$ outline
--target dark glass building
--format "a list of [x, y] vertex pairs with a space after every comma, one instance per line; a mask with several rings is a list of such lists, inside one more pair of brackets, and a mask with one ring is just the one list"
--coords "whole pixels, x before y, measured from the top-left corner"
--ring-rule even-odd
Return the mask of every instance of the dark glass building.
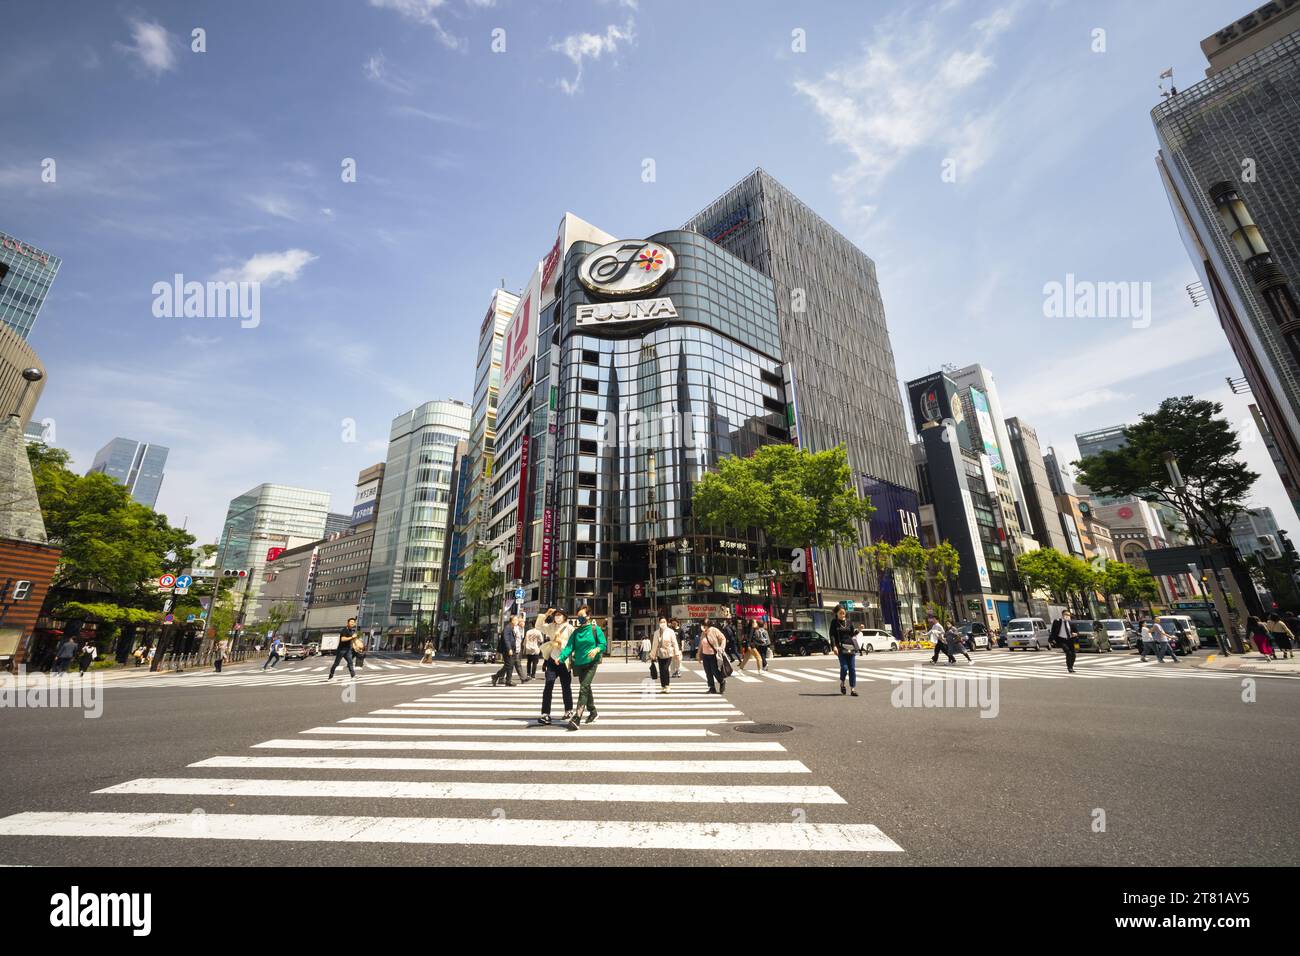
[[[609, 302], [587, 290], [577, 276], [582, 262], [598, 247], [586, 241], [574, 244], [565, 259], [558, 310], [542, 319], [543, 330], [559, 316], [552, 335], [558, 346], [558, 372], [554, 382], [555, 413], [554, 570], [541, 603], [570, 607], [589, 602], [595, 614], [618, 616], [618, 604], [626, 601], [636, 637], [652, 623], [655, 606], [689, 617], [689, 606], [763, 606], [762, 585], [746, 584], [744, 575], [761, 569], [757, 539], [748, 533], [713, 534], [695, 526], [689, 505], [695, 483], [725, 455], [746, 456], [766, 442], [789, 442], [779, 329], [772, 280], [696, 232], [668, 231], [649, 237], [648, 244], [667, 246], [676, 258], [676, 271], [651, 295], [670, 301], [675, 316], [580, 325], [579, 307]], [[545, 401], [534, 422], [545, 431]]]
[[[778, 346], [789, 371], [797, 420], [798, 445], [817, 452], [845, 444], [851, 468], [858, 475], [915, 491], [916, 481], [884, 310], [873, 260], [767, 173], [759, 168], [689, 221], [686, 227], [708, 238], [771, 279], [777, 315]], [[877, 589], [850, 548], [815, 555], [815, 585], [823, 604], [857, 600]]]

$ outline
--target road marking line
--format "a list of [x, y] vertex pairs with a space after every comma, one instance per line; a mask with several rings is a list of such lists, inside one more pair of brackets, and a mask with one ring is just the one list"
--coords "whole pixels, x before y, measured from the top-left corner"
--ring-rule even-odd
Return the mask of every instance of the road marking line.
[[[516, 729], [464, 729], [385, 726], [381, 727], [348, 726], [313, 727], [299, 733], [308, 734], [337, 735], [503, 737], [519, 738], [520, 732]], [[646, 737], [717, 737], [716, 733], [705, 728], [627, 729], [607, 729], [602, 722], [600, 727], [583, 727], [583, 737], [590, 736], [627, 738]], [[543, 726], [528, 721], [530, 732], [542, 735], [562, 735], [568, 732], [561, 718], [557, 717], [555, 723]]]
[[518, 759], [502, 760], [479, 758], [346, 757], [287, 756], [283, 757], [215, 756], [189, 764], [189, 768], [310, 769], [335, 770], [414, 770], [480, 772], [533, 772], [663, 774], [800, 774], [812, 772], [799, 760], [646, 760]]
[[482, 752], [567, 753], [581, 752], [602, 753], [693, 753], [726, 752], [786, 752], [779, 742], [759, 741], [675, 742], [588, 741], [568, 737], [557, 741], [432, 741], [274, 739], [253, 745], [252, 749], [326, 750], [411, 750]]

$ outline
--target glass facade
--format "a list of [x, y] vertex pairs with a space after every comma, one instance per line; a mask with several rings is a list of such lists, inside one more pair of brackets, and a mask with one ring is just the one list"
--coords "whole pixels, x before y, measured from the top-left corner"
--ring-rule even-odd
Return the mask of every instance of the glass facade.
[[[916, 482], [883, 305], [872, 260], [761, 168], [685, 224], [772, 279], [778, 318], [778, 345], [795, 381], [800, 446], [816, 452], [845, 444], [852, 469], [910, 489]], [[818, 589], [827, 592], [826, 599], [857, 599], [875, 588], [852, 549], [840, 548], [816, 555]]]
[[139, 442], [121, 437], [114, 439], [97, 452], [88, 473], [100, 472], [108, 475], [126, 486], [133, 500], [150, 508], [155, 508], [163, 477], [169, 449], [160, 445]]
[[[555, 524], [553, 590], [542, 598], [567, 607], [589, 602], [596, 614], [608, 615], [619, 601], [627, 601], [633, 618], [652, 615], [651, 546], [657, 551], [654, 580], [659, 607], [690, 603], [733, 603], [743, 599], [743, 574], [760, 569], [759, 541], [747, 531], [718, 536], [695, 526], [689, 505], [695, 482], [724, 455], [747, 456], [763, 443], [788, 441], [778, 327], [772, 280], [695, 232], [668, 231], [649, 238], [672, 248], [678, 270], [652, 296], [670, 298], [678, 318], [592, 328], [576, 326], [576, 307], [594, 301], [576, 279], [578, 264], [596, 246], [577, 242], [566, 256], [559, 311], [554, 460]], [[547, 400], [542, 399], [529, 418], [543, 454], [547, 453]], [[545, 495], [539, 469], [533, 469], [533, 518], [540, 518]], [[550, 396], [550, 381], [540, 377], [534, 395]]]
[[0, 232], [0, 322], [15, 332], [24, 340], [28, 337], [61, 264], [61, 259], [36, 248], [4, 232]]
[[419, 615], [430, 621], [437, 611], [452, 494], [451, 488], [458, 443], [468, 438], [471, 414], [469, 405], [458, 401], [431, 401], [397, 417], [392, 425], [366, 588], [359, 617], [361, 626], [404, 632], [414, 629]]

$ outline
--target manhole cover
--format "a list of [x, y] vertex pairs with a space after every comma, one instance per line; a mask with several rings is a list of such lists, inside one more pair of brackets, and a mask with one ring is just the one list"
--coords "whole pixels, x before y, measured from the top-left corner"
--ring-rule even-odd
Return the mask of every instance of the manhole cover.
[[786, 733], [792, 731], [793, 727], [789, 725], [770, 723], [750, 723], [748, 724], [739, 725], [734, 728], [737, 732], [755, 734], [777, 734]]

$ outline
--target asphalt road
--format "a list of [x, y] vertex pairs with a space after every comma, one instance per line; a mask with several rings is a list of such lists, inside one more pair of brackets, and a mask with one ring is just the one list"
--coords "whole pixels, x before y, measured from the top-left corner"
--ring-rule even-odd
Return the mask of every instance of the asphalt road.
[[[512, 689], [485, 686], [490, 666], [393, 667], [383, 683], [361, 683], [348, 701], [342, 684], [324, 685], [316, 661], [287, 664], [263, 683], [248, 668], [175, 677], [105, 681], [103, 717], [87, 720], [78, 709], [0, 708], [6, 767], [0, 786], [0, 863], [40, 865], [697, 865], [1296, 865], [1300, 858], [1293, 829], [1300, 681], [1259, 677], [1246, 689], [1241, 678], [1115, 656], [1081, 660], [1078, 677], [1066, 678], [1060, 653], [1029, 655], [996, 651], [933, 669], [925, 685], [896, 684], [924, 654], [876, 654], [861, 662], [860, 698], [840, 696], [833, 658], [779, 659], [765, 678], [732, 679], [723, 700], [705, 695], [699, 674], [685, 672], [669, 696], [645, 695], [640, 665], [602, 664], [594, 690], [602, 719], [576, 732], [524, 726], [537, 709], [541, 681]], [[985, 707], [896, 706], [904, 688], [957, 685], [985, 692]], [[757, 736], [737, 731], [747, 721], [788, 725], [790, 732]], [[715, 751], [715, 744], [763, 745]]]

